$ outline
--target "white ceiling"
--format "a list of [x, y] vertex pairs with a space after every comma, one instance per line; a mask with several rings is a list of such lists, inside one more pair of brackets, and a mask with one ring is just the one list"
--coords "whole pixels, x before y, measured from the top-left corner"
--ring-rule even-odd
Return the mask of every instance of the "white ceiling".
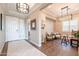
[[[36, 4], [32, 3], [27, 3], [29, 4], [31, 8], [30, 7], [30, 11], [29, 15], [33, 13], [31, 12], [33, 12], [37, 9], [41, 10], [41, 9], [48, 13], [54, 17], [59, 17], [61, 13], [61, 8], [66, 7], [64, 6], [68, 6], [70, 9], [69, 10], [69, 14], [73, 13], [71, 14], [79, 13], [79, 3], [51, 3], [53, 4], [49, 3], [51, 4], [47, 3], [34, 3]], [[25, 17], [29, 14], [24, 14], [17, 12], [16, 7], [16, 3], [0, 3], [0, 7], [4, 10], [5, 14], [7, 14], [12, 15], [12, 14], [20, 17], [27, 18]]]
[[[4, 9], [9, 10], [16, 10], [16, 3], [2, 3], [0, 4]], [[34, 3], [26, 3], [30, 6], [29, 7], [31, 11], [31, 8], [36, 4]]]
[[0, 3], [0, 6], [4, 12], [4, 14], [9, 15], [20, 17], [25, 18], [28, 16], [29, 16], [34, 12], [36, 12], [36, 10], [40, 10], [44, 8], [50, 4], [48, 3], [26, 3], [30, 5], [30, 9], [29, 14], [27, 14], [19, 13], [16, 9], [16, 3]]
[[55, 17], [59, 17], [61, 14], [61, 8], [65, 7], [66, 6], [70, 7], [69, 8], [69, 12], [67, 13], [72, 14], [79, 13], [79, 3], [54, 3], [50, 5], [44, 9], [46, 11], [51, 14], [51, 15]]
[[[0, 7], [1, 7], [5, 14], [9, 15], [13, 15], [25, 18], [27, 14], [19, 13], [16, 9], [16, 3], [0, 3]], [[35, 5], [34, 3], [27, 3], [29, 4], [30, 12], [31, 12]]]

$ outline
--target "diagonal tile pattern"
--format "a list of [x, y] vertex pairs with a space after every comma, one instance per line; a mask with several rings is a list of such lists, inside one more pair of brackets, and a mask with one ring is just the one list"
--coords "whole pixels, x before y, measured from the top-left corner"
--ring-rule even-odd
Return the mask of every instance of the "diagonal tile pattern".
[[24, 40], [19, 40], [21, 41], [17, 41], [9, 42], [8, 47], [7, 57], [8, 56], [47, 56], [45, 54], [40, 51], [30, 44]]

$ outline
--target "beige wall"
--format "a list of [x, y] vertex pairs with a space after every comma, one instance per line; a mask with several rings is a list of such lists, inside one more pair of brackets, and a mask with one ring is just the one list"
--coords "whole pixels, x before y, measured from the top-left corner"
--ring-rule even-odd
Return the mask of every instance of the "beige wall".
[[55, 21], [54, 30], [56, 32], [62, 32], [61, 27], [62, 29], [62, 25], [61, 21]]

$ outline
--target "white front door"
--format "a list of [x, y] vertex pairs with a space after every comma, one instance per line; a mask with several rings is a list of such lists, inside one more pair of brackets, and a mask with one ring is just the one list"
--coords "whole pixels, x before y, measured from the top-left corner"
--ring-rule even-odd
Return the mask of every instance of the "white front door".
[[19, 35], [18, 30], [19, 32], [18, 25], [18, 19], [16, 17], [6, 16], [6, 39], [7, 41], [18, 40]]
[[21, 39], [25, 39], [25, 32], [26, 34], [25, 30], [25, 26], [24, 19], [19, 19], [19, 38]]

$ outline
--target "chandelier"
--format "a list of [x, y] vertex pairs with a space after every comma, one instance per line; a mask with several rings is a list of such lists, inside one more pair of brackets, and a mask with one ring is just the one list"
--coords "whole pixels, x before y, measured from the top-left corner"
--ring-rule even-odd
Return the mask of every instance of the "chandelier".
[[16, 3], [16, 8], [18, 12], [28, 14], [29, 12], [29, 5], [26, 3]]
[[[71, 25], [71, 20], [73, 20], [73, 15], [69, 12], [71, 12], [69, 7], [68, 6], [64, 6], [66, 7], [61, 8], [61, 16], [62, 20], [68, 20], [69, 26], [69, 31], [71, 35], [72, 33], [71, 32], [71, 28], [70, 23]], [[73, 29], [72, 28], [72, 30], [73, 30]]]
[[64, 6], [66, 7], [61, 8], [61, 18], [65, 19], [66, 20], [72, 20], [72, 15], [71, 13], [69, 17], [69, 13], [70, 9], [68, 6]]
[[[61, 8], [61, 17], [65, 19], [67, 18], [66, 16], [68, 16], [68, 6], [64, 6], [66, 7]], [[65, 15], [65, 18], [64, 17]]]

